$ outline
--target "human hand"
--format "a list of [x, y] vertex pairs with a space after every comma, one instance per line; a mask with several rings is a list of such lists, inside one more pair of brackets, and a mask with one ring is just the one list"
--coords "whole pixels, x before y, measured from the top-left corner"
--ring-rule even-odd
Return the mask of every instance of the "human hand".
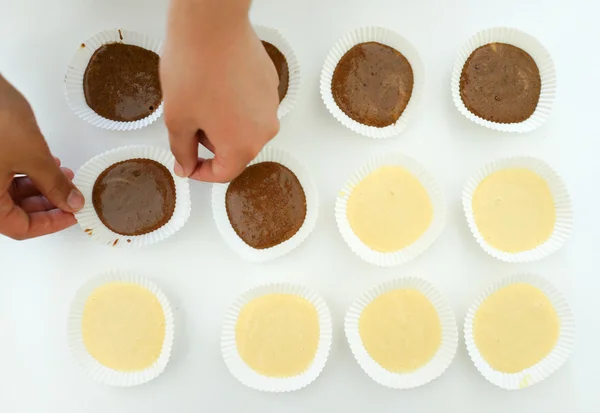
[[[84, 197], [71, 182], [74, 173], [66, 168], [60, 168], [60, 160], [53, 157], [38, 127], [32, 109], [24, 97], [0, 75], [0, 233], [14, 239], [23, 240], [53, 233], [72, 226], [76, 221], [73, 214], [84, 206]], [[15, 177], [16, 173], [27, 175], [22, 177]]]
[[[237, 177], [268, 141], [276, 135], [279, 129], [277, 110], [279, 105], [278, 88], [279, 80], [274, 66], [248, 19], [249, 0], [226, 2], [219, 0], [172, 0], [165, 47], [161, 62], [161, 86], [163, 91], [165, 122], [168, 129], [171, 149], [177, 161], [174, 171], [179, 175], [202, 181], [215, 182], [227, 182]], [[205, 160], [198, 157], [198, 142], [214, 153], [214, 158]]]

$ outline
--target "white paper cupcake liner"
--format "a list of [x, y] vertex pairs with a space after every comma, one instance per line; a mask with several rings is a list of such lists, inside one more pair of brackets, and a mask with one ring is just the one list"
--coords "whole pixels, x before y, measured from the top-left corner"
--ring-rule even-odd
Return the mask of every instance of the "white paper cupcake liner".
[[296, 234], [286, 241], [270, 248], [264, 249], [255, 249], [244, 242], [237, 234], [230, 223], [226, 207], [226, 195], [229, 184], [214, 184], [212, 192], [212, 201], [213, 215], [218, 229], [227, 244], [244, 259], [256, 263], [269, 261], [288, 253], [301, 244], [313, 230], [318, 216], [318, 195], [317, 190], [306, 168], [286, 151], [272, 147], [266, 147], [248, 166], [263, 162], [276, 162], [288, 168], [295, 174], [304, 190], [306, 201], [306, 216], [304, 222]]
[[[425, 168], [412, 158], [400, 153], [387, 153], [373, 157], [350, 178], [338, 194], [335, 207], [335, 214], [338, 227], [343, 238], [354, 253], [364, 260], [374, 265], [385, 267], [389, 267], [403, 264], [415, 258], [427, 250], [441, 234], [446, 222], [446, 203], [443, 193], [433, 178]], [[398, 251], [385, 253], [373, 250], [364, 243], [353, 231], [347, 217], [347, 205], [349, 197], [356, 186], [371, 173], [383, 166], [399, 166], [404, 168], [416, 177], [426, 190], [433, 206], [433, 215], [432, 220], [428, 228], [420, 238], [412, 244]]]
[[[466, 346], [471, 359], [481, 374], [490, 382], [502, 388], [509, 390], [518, 390], [540, 382], [548, 377], [562, 366], [569, 357], [573, 348], [575, 337], [575, 320], [567, 301], [554, 285], [540, 276], [529, 274], [519, 274], [504, 278], [487, 288], [477, 299], [469, 309], [465, 318], [464, 331]], [[475, 315], [480, 305], [492, 294], [502, 288], [517, 283], [526, 283], [538, 288], [548, 297], [560, 321], [560, 330], [558, 340], [553, 350], [539, 363], [518, 373], [504, 373], [494, 370], [485, 360], [480, 353], [475, 343], [473, 335], [473, 323]]]
[[76, 115], [93, 125], [103, 129], [121, 131], [135, 130], [150, 125], [163, 114], [163, 103], [152, 113], [145, 118], [135, 121], [126, 122], [109, 120], [99, 115], [88, 106], [85, 98], [83, 84], [84, 74], [90, 59], [96, 50], [105, 44], [117, 42], [141, 47], [161, 55], [163, 44], [162, 40], [153, 39], [144, 34], [122, 29], [114, 29], [101, 32], [84, 41], [78, 48], [68, 66], [65, 78], [65, 95], [69, 106]]
[[[424, 81], [424, 67], [420, 57], [413, 45], [397, 33], [382, 27], [362, 27], [349, 32], [336, 43], [328, 54], [321, 73], [320, 82], [321, 97], [327, 108], [334, 117], [345, 126], [351, 130], [362, 135], [376, 139], [393, 137], [401, 133], [406, 127], [409, 122], [415, 115], [416, 109], [421, 99]], [[380, 128], [362, 124], [348, 117], [339, 107], [333, 98], [332, 89], [332, 78], [338, 63], [345, 53], [354, 46], [365, 42], [377, 42], [393, 48], [405, 56], [412, 68], [414, 79], [412, 94], [407, 106], [397, 121], [392, 125]]]
[[[87, 281], [77, 292], [70, 308], [68, 319], [67, 333], [68, 345], [77, 363], [89, 377], [101, 383], [112, 386], [127, 387], [143, 384], [159, 376], [167, 366], [170, 357], [174, 335], [174, 322], [172, 310], [168, 300], [159, 287], [152, 282], [141, 276], [122, 271], [112, 271]], [[85, 346], [82, 333], [82, 321], [85, 304], [91, 293], [98, 288], [109, 283], [125, 283], [136, 284], [152, 292], [158, 299], [164, 312], [165, 320], [165, 336], [163, 346], [158, 359], [149, 367], [143, 370], [128, 372], [118, 371], [107, 367], [101, 364], [90, 355]]]
[[259, 38], [275, 46], [284, 56], [287, 62], [289, 70], [289, 81], [287, 93], [281, 102], [278, 109], [278, 118], [281, 119], [293, 109], [297, 102], [300, 91], [301, 79], [300, 66], [295, 53], [289, 42], [283, 36], [280, 32], [275, 29], [257, 25], [253, 26]]
[[[234, 377], [247, 387], [266, 392], [288, 392], [298, 390], [310, 384], [319, 376], [325, 365], [330, 351], [332, 340], [332, 325], [330, 313], [325, 301], [318, 293], [307, 287], [284, 282], [260, 285], [249, 290], [236, 299], [227, 312], [222, 329], [221, 344], [222, 354], [227, 367]], [[264, 376], [254, 371], [243, 361], [238, 352], [236, 342], [236, 326], [239, 315], [244, 306], [253, 300], [268, 294], [289, 294], [299, 296], [304, 298], [314, 305], [317, 311], [319, 320], [320, 336], [317, 350], [311, 365], [302, 373], [296, 376], [281, 378]]]
[[[556, 94], [556, 73], [554, 63], [549, 53], [540, 42], [530, 35], [513, 28], [498, 27], [484, 30], [474, 35], [463, 45], [455, 62], [451, 80], [451, 91], [453, 100], [458, 110], [468, 119], [484, 127], [504, 132], [524, 133], [533, 131], [542, 125], [550, 115]], [[520, 48], [531, 55], [539, 69], [541, 80], [541, 88], [539, 102], [533, 114], [523, 122], [507, 124], [494, 122], [483, 119], [469, 111], [462, 100], [460, 93], [460, 81], [463, 67], [473, 51], [482, 46], [495, 42], [506, 43]]]
[[[352, 352], [358, 363], [371, 379], [384, 386], [395, 389], [410, 389], [426, 384], [442, 375], [451, 363], [455, 356], [458, 344], [458, 332], [455, 317], [451, 308], [444, 298], [436, 288], [428, 282], [422, 279], [411, 277], [406, 277], [389, 280], [379, 284], [362, 294], [348, 309], [345, 319], [345, 333]], [[414, 289], [423, 293], [433, 305], [439, 317], [442, 330], [442, 340], [439, 348], [433, 358], [426, 364], [413, 372], [405, 373], [394, 373], [384, 368], [372, 359], [363, 345], [359, 330], [359, 321], [363, 311], [374, 299], [383, 294], [398, 289]]]
[[[183, 227], [189, 217], [191, 209], [191, 200], [188, 180], [177, 176], [173, 173], [175, 160], [170, 151], [160, 148], [148, 146], [125, 146], [108, 151], [93, 158], [80, 168], [73, 181], [85, 197], [85, 204], [82, 210], [75, 214], [78, 222], [81, 227], [91, 238], [111, 247], [124, 248], [144, 247], [166, 239]], [[147, 234], [136, 236], [128, 236], [117, 234], [105, 226], [99, 218], [93, 205], [92, 198], [93, 187], [100, 174], [113, 164], [130, 159], [149, 159], [160, 163], [168, 169], [174, 180], [176, 192], [176, 203], [173, 215], [167, 223], [154, 231]]]
[[[512, 157], [497, 160], [488, 164], [476, 172], [467, 182], [463, 191], [462, 198], [463, 206], [467, 221], [473, 235], [481, 247], [489, 254], [502, 261], [514, 263], [534, 262], [542, 259], [552, 254], [563, 246], [571, 232], [573, 223], [573, 211], [568, 191], [561, 177], [545, 162], [539, 159], [531, 157]], [[494, 172], [508, 168], [527, 168], [541, 176], [547, 183], [554, 199], [556, 214], [556, 220], [553, 233], [546, 242], [531, 250], [515, 253], [505, 252], [495, 248], [485, 241], [476, 224], [472, 204], [473, 195], [476, 189], [485, 178]]]

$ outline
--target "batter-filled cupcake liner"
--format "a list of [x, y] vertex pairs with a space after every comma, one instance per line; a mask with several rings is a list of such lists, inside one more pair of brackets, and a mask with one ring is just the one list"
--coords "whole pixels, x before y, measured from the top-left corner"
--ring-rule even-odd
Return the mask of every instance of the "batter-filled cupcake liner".
[[[533, 157], [511, 157], [497, 160], [486, 165], [477, 171], [467, 182], [463, 190], [462, 198], [463, 206], [469, 228], [478, 243], [485, 252], [502, 261], [514, 263], [534, 262], [542, 259], [550, 255], [562, 247], [570, 235], [573, 224], [573, 212], [569, 193], [561, 177], [548, 164], [541, 160]], [[502, 251], [492, 246], [483, 238], [476, 224], [472, 204], [472, 199], [475, 191], [481, 182], [491, 173], [508, 168], [526, 168], [540, 175], [547, 183], [553, 197], [556, 214], [555, 227], [549, 239], [542, 244], [533, 249], [521, 252], [514, 253]]]
[[[524, 133], [533, 131], [542, 125], [549, 117], [553, 106], [556, 94], [556, 73], [554, 63], [549, 53], [539, 41], [530, 35], [516, 29], [503, 27], [498, 27], [481, 31], [469, 39], [462, 47], [455, 62], [451, 80], [451, 94], [456, 107], [466, 118], [484, 127], [504, 132]], [[474, 114], [465, 106], [460, 93], [460, 81], [463, 68], [470, 55], [479, 47], [496, 42], [510, 44], [527, 52], [534, 60], [540, 72], [541, 86], [539, 101], [533, 114], [527, 120], [517, 123], [499, 123], [486, 120]]]
[[[362, 135], [375, 139], [388, 138], [398, 135], [406, 128], [409, 122], [414, 116], [422, 96], [424, 81], [424, 67], [418, 52], [412, 44], [394, 31], [381, 27], [361, 27], [350, 32], [336, 42], [326, 58], [320, 77], [320, 88], [322, 100], [329, 111], [338, 121], [351, 130]], [[414, 81], [412, 93], [408, 104], [397, 121], [393, 124], [385, 127], [375, 127], [362, 124], [352, 119], [341, 110], [333, 98], [332, 87], [332, 80], [334, 72], [339, 62], [348, 50], [357, 45], [366, 42], [377, 42], [393, 48], [402, 54], [409, 62], [412, 68]]]
[[[458, 344], [458, 331], [454, 314], [450, 306], [438, 290], [431, 284], [423, 279], [412, 277], [404, 277], [386, 281], [379, 284], [365, 292], [352, 303], [346, 314], [345, 321], [345, 333], [352, 352], [359, 365], [374, 381], [386, 387], [397, 389], [408, 389], [418, 387], [428, 383], [442, 375], [451, 363], [455, 356]], [[427, 297], [434, 307], [440, 320], [442, 334], [440, 346], [433, 358], [426, 364], [412, 372], [404, 373], [394, 373], [384, 368], [373, 359], [367, 352], [360, 336], [359, 327], [360, 318], [365, 307], [382, 294], [398, 289], [412, 289], [417, 290]]]
[[[168, 299], [157, 285], [142, 276], [123, 271], [111, 271], [88, 281], [78, 290], [72, 302], [68, 316], [67, 335], [68, 346], [76, 362], [89, 377], [101, 383], [112, 386], [129, 387], [143, 384], [159, 376], [167, 366], [171, 353], [174, 335], [174, 319], [172, 310]], [[143, 370], [126, 372], [112, 369], [101, 364], [91, 356], [86, 348], [83, 340], [82, 323], [84, 309], [87, 299], [93, 291], [102, 286], [111, 283], [135, 284], [146, 289], [155, 295], [163, 310], [165, 318], [165, 336], [161, 352], [157, 360], [150, 366]]]
[[114, 29], [101, 32], [84, 41], [78, 48], [68, 66], [65, 78], [65, 94], [69, 106], [76, 115], [93, 125], [103, 129], [121, 131], [135, 130], [148, 126], [158, 119], [163, 114], [163, 103], [153, 112], [148, 116], [142, 119], [130, 122], [109, 120], [101, 116], [88, 106], [85, 98], [83, 84], [85, 70], [94, 52], [102, 46], [109, 43], [121, 43], [138, 46], [154, 52], [160, 56], [162, 51], [163, 40], [153, 39], [145, 34], [123, 29]]
[[254, 28], [257, 34], [260, 39], [269, 43], [276, 47], [284, 56], [287, 62], [289, 71], [289, 81], [287, 93], [284, 98], [280, 103], [278, 110], [278, 118], [281, 119], [291, 111], [295, 106], [299, 96], [301, 84], [301, 77], [300, 66], [295, 53], [291, 45], [283, 36], [280, 32], [275, 29], [255, 24]]
[[[486, 289], [476, 300], [469, 309], [466, 316], [464, 326], [464, 333], [467, 350], [475, 366], [486, 379], [499, 387], [509, 390], [519, 390], [543, 381], [561, 367], [568, 359], [573, 349], [575, 338], [575, 321], [574, 316], [565, 298], [552, 283], [542, 277], [531, 274], [518, 274], [501, 279]], [[482, 356], [478, 349], [473, 336], [473, 324], [476, 312], [484, 301], [495, 292], [503, 288], [516, 283], [525, 283], [538, 288], [548, 297], [560, 321], [560, 328], [558, 340], [552, 351], [537, 364], [518, 373], [505, 373], [494, 370]]]
[[[266, 392], [286, 392], [295, 391], [305, 387], [310, 384], [319, 376], [327, 361], [332, 343], [332, 323], [329, 308], [321, 295], [312, 289], [301, 285], [283, 282], [260, 285], [247, 291], [237, 298], [227, 311], [223, 325], [221, 339], [221, 349], [226, 366], [234, 377], [247, 387]], [[317, 310], [319, 322], [319, 342], [315, 356], [309, 367], [303, 372], [295, 376], [282, 378], [265, 376], [256, 372], [246, 364], [238, 353], [236, 341], [236, 325], [241, 310], [250, 302], [255, 299], [268, 294], [288, 294], [302, 297], [310, 302]]]
[[229, 184], [214, 184], [212, 192], [212, 205], [215, 222], [220, 233], [227, 244], [244, 259], [256, 263], [265, 262], [287, 254], [302, 243], [314, 229], [318, 214], [318, 193], [315, 185], [307, 169], [288, 152], [274, 147], [266, 147], [248, 166], [263, 162], [273, 162], [278, 163], [286, 167], [296, 175], [304, 191], [306, 199], [306, 216], [302, 225], [295, 235], [282, 243], [266, 249], [256, 249], [245, 243], [236, 233], [229, 219], [226, 206], [226, 195]]
[[[90, 160], [79, 169], [73, 181], [85, 197], [85, 206], [75, 215], [80, 226], [91, 238], [106, 245], [117, 248], [131, 248], [148, 246], [168, 238], [183, 227], [189, 217], [191, 209], [191, 202], [188, 178], [181, 178], [173, 173], [175, 160], [171, 152], [165, 149], [149, 146], [126, 146], [111, 150], [96, 156]], [[149, 159], [159, 163], [168, 169], [172, 176], [175, 184], [176, 198], [175, 208], [172, 216], [168, 222], [161, 227], [149, 233], [136, 236], [128, 236], [115, 233], [102, 223], [94, 207], [92, 200], [93, 187], [100, 174], [109, 167], [117, 163], [132, 159]]]
[[[362, 259], [374, 265], [385, 267], [401, 265], [415, 258], [427, 250], [441, 234], [446, 222], [446, 202], [443, 193], [434, 179], [422, 165], [412, 158], [403, 154], [393, 153], [381, 154], [372, 158], [352, 175], [338, 194], [335, 207], [335, 214], [338, 228], [343, 238], [353, 252]], [[350, 195], [356, 186], [369, 175], [378, 169], [385, 166], [401, 166], [417, 178], [426, 190], [433, 208], [433, 216], [430, 224], [426, 231], [412, 244], [400, 250], [393, 252], [381, 252], [373, 250], [368, 246], [354, 233], [347, 216], [347, 206]]]

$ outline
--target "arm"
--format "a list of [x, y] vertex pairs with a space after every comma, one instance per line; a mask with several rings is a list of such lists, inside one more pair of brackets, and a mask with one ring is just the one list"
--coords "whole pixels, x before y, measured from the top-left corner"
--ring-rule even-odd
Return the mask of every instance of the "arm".
[[[171, 0], [165, 49], [161, 62], [161, 78], [165, 107], [165, 121], [168, 129], [171, 148], [177, 161], [176, 174], [203, 181], [218, 182], [227, 182], [238, 176], [268, 141], [274, 137], [279, 129], [277, 110], [279, 103], [277, 90], [278, 80], [275, 68], [254, 31], [248, 17], [250, 0]], [[214, 159], [198, 159], [198, 146], [199, 142], [214, 153]]]
[[[83, 195], [72, 185], [73, 171], [60, 167], [60, 161], [53, 157], [39, 129], [30, 106], [23, 96], [0, 75], [0, 234], [19, 240], [45, 235], [65, 229], [76, 222], [72, 213], [82, 208], [84, 203]], [[15, 178], [16, 174], [24, 174], [28, 176]]]

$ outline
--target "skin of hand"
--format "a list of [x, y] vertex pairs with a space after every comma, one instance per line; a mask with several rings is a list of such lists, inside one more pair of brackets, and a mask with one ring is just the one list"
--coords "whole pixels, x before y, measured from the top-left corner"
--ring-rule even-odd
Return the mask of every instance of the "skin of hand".
[[[73, 214], [84, 206], [84, 196], [72, 185], [73, 172], [66, 168], [60, 168], [60, 160], [53, 157], [40, 131], [31, 108], [25, 98], [0, 75], [0, 233], [16, 240], [23, 240], [53, 233], [68, 228], [77, 222]], [[27, 175], [20, 177], [14, 177], [18, 174]]]
[[[171, 149], [176, 159], [175, 174], [201, 181], [214, 182], [228, 182], [237, 177], [247, 165], [279, 131], [277, 112], [279, 101], [277, 89], [279, 81], [275, 67], [253, 29], [248, 16], [250, 0], [171, 0], [166, 41], [160, 69], [164, 103], [165, 122], [168, 129]], [[198, 147], [199, 143], [215, 154], [213, 159], [198, 158]]]

